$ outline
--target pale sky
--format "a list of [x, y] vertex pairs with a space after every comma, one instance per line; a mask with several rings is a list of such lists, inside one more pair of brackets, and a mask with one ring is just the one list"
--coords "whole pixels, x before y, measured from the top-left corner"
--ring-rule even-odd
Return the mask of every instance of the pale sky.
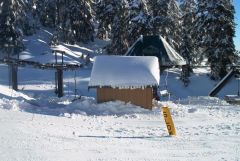
[[236, 49], [239, 50], [240, 50], [240, 0], [234, 0], [235, 12], [236, 12], [235, 15], [235, 23], [237, 24], [236, 27], [236, 32], [234, 40], [235, 46]]

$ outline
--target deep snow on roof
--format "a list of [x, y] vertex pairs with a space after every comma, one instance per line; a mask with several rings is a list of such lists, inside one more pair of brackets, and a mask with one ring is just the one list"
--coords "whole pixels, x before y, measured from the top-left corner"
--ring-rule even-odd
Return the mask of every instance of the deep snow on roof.
[[160, 79], [160, 72], [159, 67], [158, 58], [153, 56], [97, 56], [94, 63], [89, 84], [89, 87], [103, 87], [122, 88], [126, 89], [131, 88], [142, 88], [148, 86], [158, 86]]
[[164, 46], [171, 62], [174, 64], [179, 65], [186, 65], [186, 62], [183, 57], [178, 54], [167, 42], [161, 35], [160, 38], [161, 39]]

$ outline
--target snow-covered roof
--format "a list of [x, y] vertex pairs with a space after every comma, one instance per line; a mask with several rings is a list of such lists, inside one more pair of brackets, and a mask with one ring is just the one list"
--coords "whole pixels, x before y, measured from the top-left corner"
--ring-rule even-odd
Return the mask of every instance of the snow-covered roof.
[[153, 56], [97, 56], [94, 63], [89, 84], [89, 87], [108, 87], [125, 89], [134, 88], [142, 88], [148, 86], [158, 86], [160, 79], [160, 72], [159, 67], [158, 58]]
[[162, 36], [160, 36], [160, 40], [161, 39], [164, 46], [169, 57], [170, 61], [177, 65], [186, 65], [186, 63], [185, 59], [176, 52]]
[[[185, 65], [186, 63], [185, 59], [170, 46], [169, 44], [162, 36], [158, 35], [152, 36], [140, 36], [135, 42], [128, 50], [125, 55], [134, 56], [141, 56], [145, 55], [146, 56], [150, 55], [154, 55], [158, 57], [160, 62], [159, 62], [161, 66], [168, 66], [181, 65]], [[147, 54], [143, 52], [146, 48], [151, 47], [157, 48], [158, 51], [154, 53]]]

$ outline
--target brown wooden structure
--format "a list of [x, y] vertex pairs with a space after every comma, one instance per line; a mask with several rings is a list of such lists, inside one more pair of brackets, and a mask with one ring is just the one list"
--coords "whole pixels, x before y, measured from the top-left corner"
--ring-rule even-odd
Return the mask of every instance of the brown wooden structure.
[[101, 87], [97, 88], [97, 99], [98, 103], [100, 103], [110, 101], [118, 100], [131, 103], [145, 108], [152, 109], [153, 90], [151, 87], [149, 87], [142, 89], [143, 88], [135, 89], [120, 89], [107, 87], [99, 88]]
[[159, 85], [160, 75], [159, 65], [157, 57], [150, 56], [146, 57], [142, 56], [97, 56], [94, 63], [88, 87], [91, 88], [96, 88], [97, 92], [97, 102], [100, 103], [110, 101], [114, 101], [119, 100], [124, 102], [129, 103], [149, 109], [152, 109], [153, 106], [152, 101], [154, 97], [153, 89], [157, 89]]

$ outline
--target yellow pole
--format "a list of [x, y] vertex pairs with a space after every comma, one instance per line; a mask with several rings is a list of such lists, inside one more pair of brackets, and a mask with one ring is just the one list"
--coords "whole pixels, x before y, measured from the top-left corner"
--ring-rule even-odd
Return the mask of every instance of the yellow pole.
[[169, 135], [173, 135], [176, 136], [176, 131], [172, 117], [170, 111], [168, 107], [167, 106], [162, 108], [163, 110], [163, 114], [166, 125], [169, 133]]

